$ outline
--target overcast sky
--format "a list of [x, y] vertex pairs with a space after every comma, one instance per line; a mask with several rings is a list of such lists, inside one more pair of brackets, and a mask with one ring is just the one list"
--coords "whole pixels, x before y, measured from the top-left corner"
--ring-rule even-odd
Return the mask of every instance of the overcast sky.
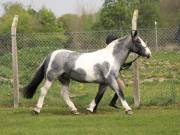
[[104, 0], [0, 0], [0, 16], [1, 14], [2, 16], [3, 12], [2, 4], [8, 2], [18, 2], [22, 3], [25, 7], [29, 7], [27, 6], [30, 5], [35, 9], [38, 10], [43, 6], [47, 7], [47, 8], [52, 10], [55, 14], [56, 16], [60, 16], [67, 13], [78, 13], [82, 10], [77, 7], [84, 7], [90, 12], [96, 11], [100, 9]]

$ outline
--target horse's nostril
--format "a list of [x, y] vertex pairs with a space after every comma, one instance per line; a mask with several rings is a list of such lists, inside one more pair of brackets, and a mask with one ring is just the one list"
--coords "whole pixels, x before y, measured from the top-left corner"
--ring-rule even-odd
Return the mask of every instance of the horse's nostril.
[[151, 56], [151, 54], [149, 54], [148, 53], [147, 58], [150, 58]]

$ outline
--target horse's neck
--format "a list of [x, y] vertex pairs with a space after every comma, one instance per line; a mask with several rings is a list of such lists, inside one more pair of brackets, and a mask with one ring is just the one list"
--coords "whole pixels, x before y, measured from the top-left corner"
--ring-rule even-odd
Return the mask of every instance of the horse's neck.
[[114, 49], [113, 54], [114, 55], [116, 60], [119, 64], [119, 66], [123, 65], [128, 57], [129, 53], [130, 53], [129, 50], [129, 46], [131, 43], [131, 37], [129, 36], [127, 36], [122, 39], [118, 39], [120, 40], [115, 41], [114, 45]]

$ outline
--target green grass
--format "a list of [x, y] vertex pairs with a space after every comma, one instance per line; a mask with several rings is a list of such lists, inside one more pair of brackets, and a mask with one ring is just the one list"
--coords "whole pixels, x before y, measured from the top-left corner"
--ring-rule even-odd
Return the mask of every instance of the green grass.
[[124, 111], [118, 111], [107, 107], [103, 108], [100, 108], [98, 112], [94, 114], [81, 113], [80, 115], [76, 116], [66, 112], [63, 108], [57, 106], [55, 109], [50, 107], [44, 108], [41, 114], [37, 116], [31, 114], [30, 109], [22, 109], [24, 108], [18, 109], [0, 109], [0, 120], [1, 118], [0, 127], [0, 135], [42, 135], [46, 134], [51, 135], [57, 134], [68, 135], [78, 135], [82, 134], [91, 135], [115, 135], [119, 134], [130, 135], [178, 135], [180, 134], [179, 122], [180, 124], [180, 118], [179, 107], [153, 108], [142, 108], [138, 110], [135, 110], [132, 116], [125, 115]]

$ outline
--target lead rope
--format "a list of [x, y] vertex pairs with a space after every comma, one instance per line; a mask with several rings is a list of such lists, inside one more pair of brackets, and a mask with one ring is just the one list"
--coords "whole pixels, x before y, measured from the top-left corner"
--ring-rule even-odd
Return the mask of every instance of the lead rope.
[[[122, 70], [126, 70], [130, 68], [130, 67], [133, 63], [134, 62], [141, 56], [139, 54], [135, 59], [127, 63], [123, 64], [121, 68], [120, 67], [120, 71]], [[119, 72], [119, 73], [121, 77], [121, 79], [126, 87], [127, 84], [125, 82], [125, 81], [121, 73], [122, 72]]]
[[123, 64], [121, 68], [120, 67], [120, 72], [122, 70], [126, 70], [130, 68], [130, 67], [133, 63], [134, 62], [141, 56], [139, 54], [135, 59], [129, 62]]

